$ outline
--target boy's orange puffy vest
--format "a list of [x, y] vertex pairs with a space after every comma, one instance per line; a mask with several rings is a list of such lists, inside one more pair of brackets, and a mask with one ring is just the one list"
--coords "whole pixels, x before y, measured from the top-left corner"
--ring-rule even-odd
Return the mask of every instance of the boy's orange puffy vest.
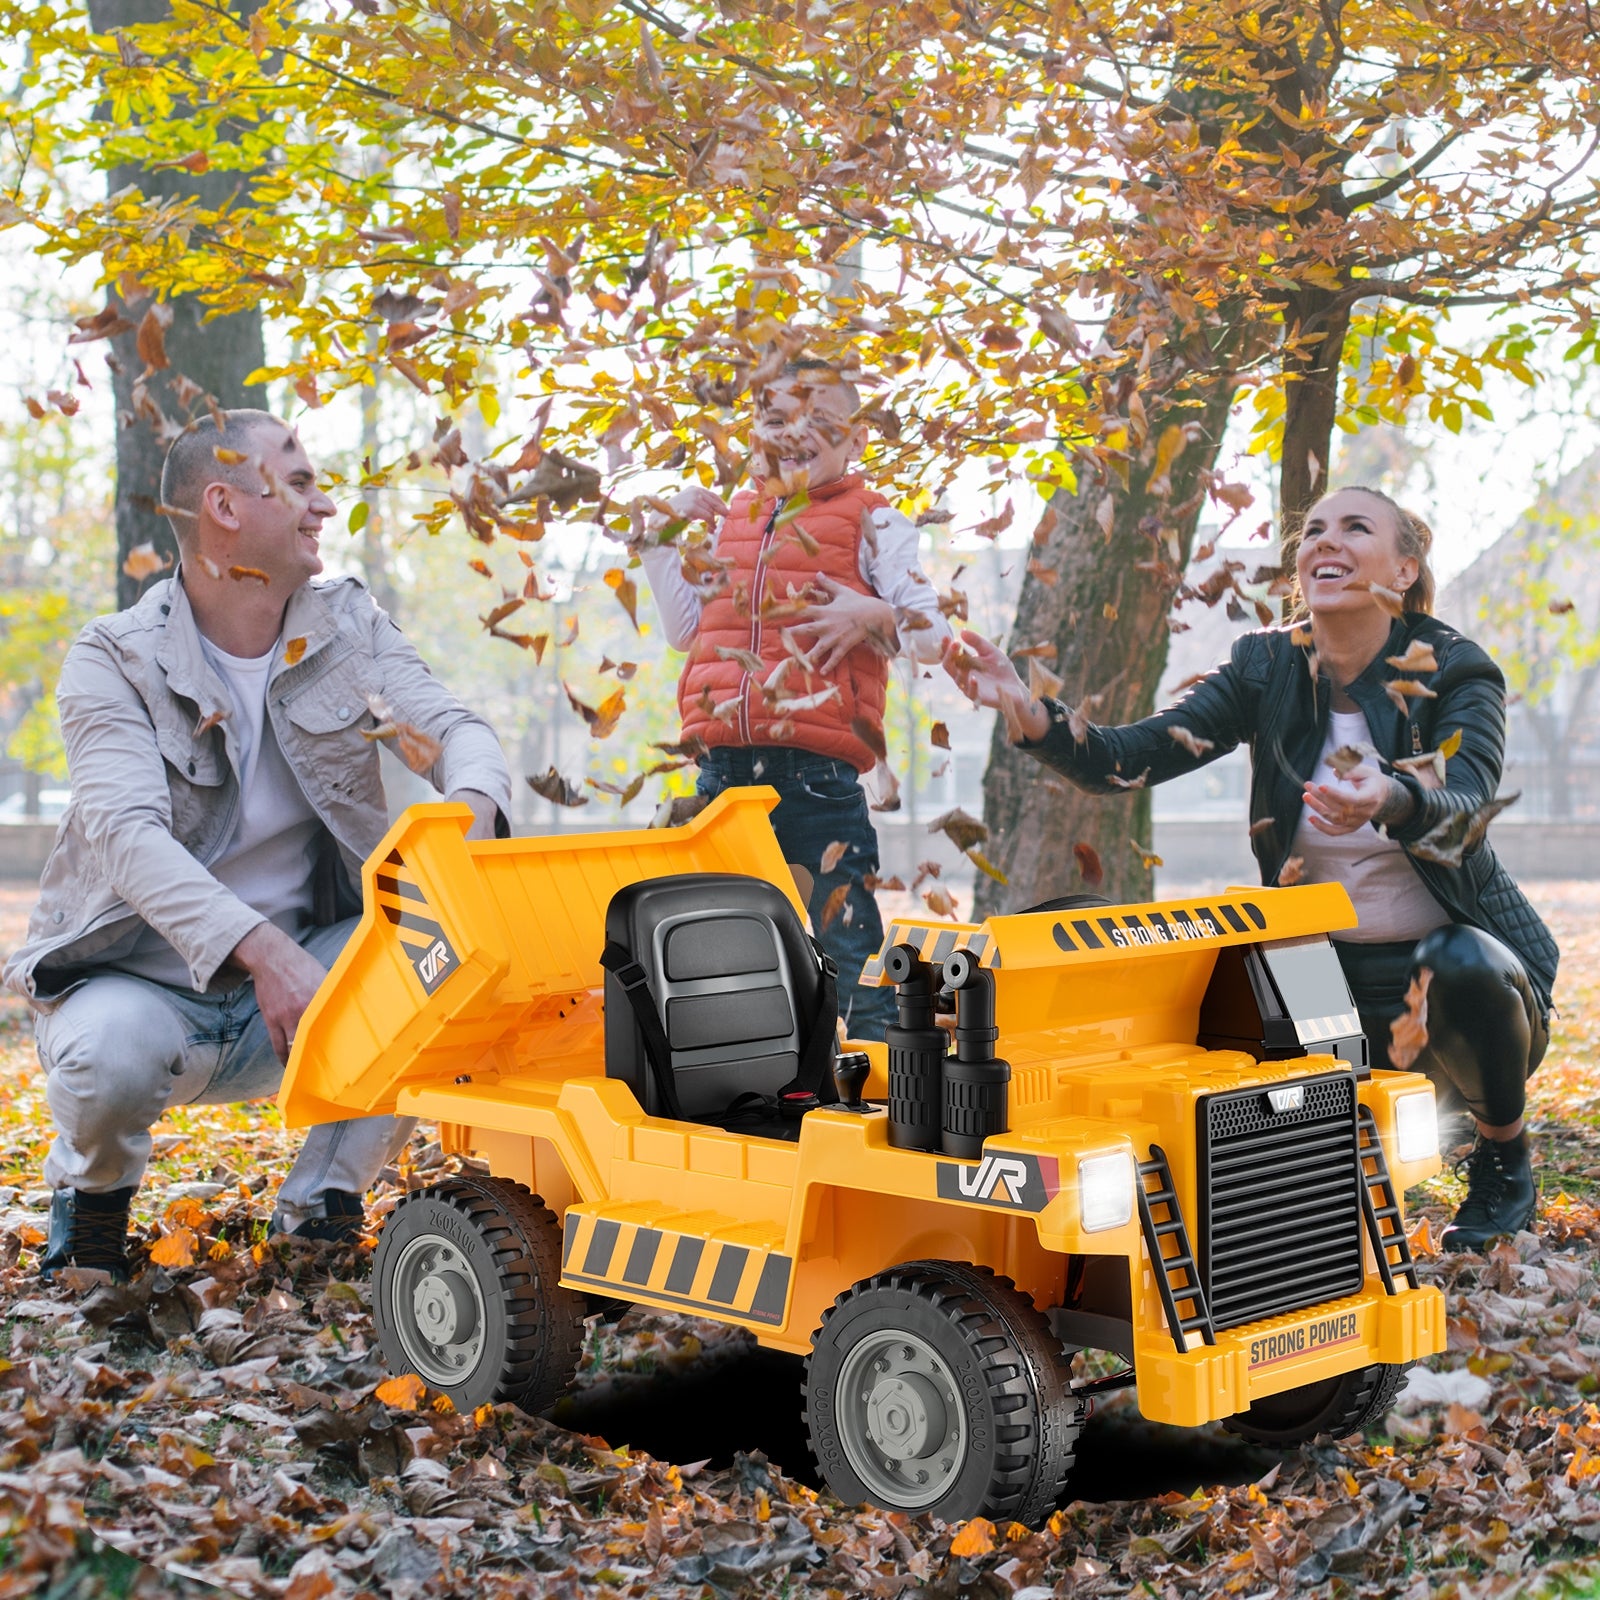
[[[762, 692], [761, 683], [736, 660], [718, 657], [717, 646], [751, 651], [762, 661], [761, 681], [790, 656], [780, 636], [818, 572], [861, 594], [873, 593], [859, 573], [862, 516], [890, 503], [866, 487], [861, 475], [850, 475], [810, 491], [810, 504], [783, 528], [772, 527], [779, 502], [747, 490], [736, 493], [716, 541], [717, 556], [732, 559], [727, 589], [703, 604], [698, 630], [678, 685], [684, 737], [697, 736], [709, 747], [773, 745], [802, 748], [870, 771], [877, 759], [871, 747], [851, 727], [859, 718], [881, 742], [888, 675], [887, 658], [865, 641], [825, 678], [792, 664], [775, 693], [783, 700], [799, 699], [837, 684], [839, 693], [817, 707], [795, 711], [772, 705]], [[797, 533], [797, 525], [818, 548], [810, 554]]]

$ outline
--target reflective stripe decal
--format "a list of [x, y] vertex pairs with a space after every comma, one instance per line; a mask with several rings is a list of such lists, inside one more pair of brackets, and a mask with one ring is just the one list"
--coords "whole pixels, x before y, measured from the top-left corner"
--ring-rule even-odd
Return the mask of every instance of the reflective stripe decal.
[[792, 1258], [775, 1249], [600, 1215], [584, 1207], [571, 1207], [564, 1218], [562, 1281], [570, 1287], [601, 1290], [623, 1298], [774, 1326], [783, 1322], [793, 1272]]

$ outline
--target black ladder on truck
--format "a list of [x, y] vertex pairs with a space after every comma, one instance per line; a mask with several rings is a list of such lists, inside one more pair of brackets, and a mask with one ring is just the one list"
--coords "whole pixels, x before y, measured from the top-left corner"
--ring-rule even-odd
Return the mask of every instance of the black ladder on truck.
[[[1169, 1328], [1179, 1353], [1187, 1353], [1189, 1333], [1198, 1331], [1207, 1345], [1216, 1345], [1215, 1330], [1164, 1150], [1152, 1143], [1149, 1160], [1139, 1163], [1139, 1180], [1136, 1191], [1143, 1236], [1155, 1270], [1157, 1284]], [[1168, 1238], [1175, 1242], [1175, 1253], [1167, 1256], [1163, 1245]], [[1189, 1316], [1180, 1316], [1179, 1303], [1188, 1302], [1191, 1308]], [[1147, 1188], [1147, 1179], [1155, 1179], [1155, 1189]]]
[[1386, 1293], [1396, 1294], [1396, 1278], [1405, 1276], [1413, 1289], [1419, 1287], [1419, 1280], [1373, 1115], [1369, 1107], [1363, 1104], [1358, 1106], [1358, 1130], [1361, 1173], [1361, 1197], [1367, 1232]]

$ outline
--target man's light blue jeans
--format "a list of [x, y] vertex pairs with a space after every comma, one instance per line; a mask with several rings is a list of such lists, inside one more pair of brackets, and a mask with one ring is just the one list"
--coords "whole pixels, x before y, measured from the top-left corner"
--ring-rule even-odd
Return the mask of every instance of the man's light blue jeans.
[[[43, 1173], [49, 1188], [103, 1193], [139, 1184], [152, 1152], [151, 1126], [171, 1106], [238, 1102], [275, 1096], [285, 1069], [274, 1055], [250, 980], [225, 993], [201, 994], [112, 971], [86, 979], [49, 1015], [36, 1018], [35, 1033], [56, 1132]], [[379, 1116], [318, 1125], [310, 1130], [278, 1197], [274, 1225], [285, 1230], [324, 1213], [323, 1196], [331, 1189], [362, 1195], [408, 1140], [416, 1119]], [[351, 919], [307, 932], [301, 945], [325, 966], [330, 966], [357, 923]]]

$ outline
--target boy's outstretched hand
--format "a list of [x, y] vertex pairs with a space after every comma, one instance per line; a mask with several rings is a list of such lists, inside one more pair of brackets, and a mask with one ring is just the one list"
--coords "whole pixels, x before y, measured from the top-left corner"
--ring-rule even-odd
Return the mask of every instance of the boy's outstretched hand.
[[667, 501], [674, 514], [688, 521], [716, 522], [728, 515], [730, 508], [728, 504], [710, 490], [700, 486], [691, 486], [680, 490]]
[[888, 657], [897, 654], [899, 647], [894, 608], [878, 596], [861, 593], [819, 573], [810, 587], [824, 591], [828, 599], [809, 603], [798, 615], [794, 626], [808, 630], [815, 638], [810, 648], [817, 673], [826, 674], [842, 663], [852, 650], [870, 637]]
[[960, 641], [946, 640], [940, 654], [946, 671], [967, 698], [977, 704], [997, 708], [1004, 720], [1012, 742], [1042, 739], [1050, 728], [1049, 714], [1038, 700], [1034, 698], [1007, 656], [983, 636], [969, 629], [961, 631]]

